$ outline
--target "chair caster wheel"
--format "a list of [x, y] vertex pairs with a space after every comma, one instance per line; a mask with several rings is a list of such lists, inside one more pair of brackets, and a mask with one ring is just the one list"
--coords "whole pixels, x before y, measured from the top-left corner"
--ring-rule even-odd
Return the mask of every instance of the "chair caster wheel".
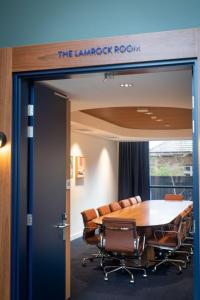
[[187, 256], [186, 254], [186, 261], [188, 261], [189, 263], [190, 259], [190, 255], [191, 257], [190, 252]]
[[[187, 265], [183, 265], [182, 268], [185, 269], [187, 268]], [[182, 270], [183, 269], [179, 270], [182, 271]]]
[[179, 266], [179, 269], [177, 275], [183, 274], [182, 273], [182, 267]]
[[108, 281], [108, 277], [104, 277], [104, 280], [107, 281]]
[[82, 262], [82, 266], [85, 267], [86, 265], [87, 264], [85, 259], [83, 259]]
[[130, 280], [130, 283], [134, 284], [134, 280]]
[[154, 274], [156, 272], [156, 268], [155, 267], [152, 271]]
[[146, 274], [141, 275], [145, 278], [149, 277], [146, 275], [148, 274]]

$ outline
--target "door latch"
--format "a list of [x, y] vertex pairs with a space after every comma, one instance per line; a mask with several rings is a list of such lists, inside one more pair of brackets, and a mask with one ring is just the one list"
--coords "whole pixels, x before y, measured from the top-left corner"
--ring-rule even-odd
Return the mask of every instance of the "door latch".
[[66, 223], [67, 218], [67, 214], [65, 213], [63, 213], [62, 216], [62, 223], [61, 223], [54, 225], [55, 228], [63, 230], [62, 231], [63, 240], [66, 240], [66, 228], [71, 227], [69, 226], [71, 225]]

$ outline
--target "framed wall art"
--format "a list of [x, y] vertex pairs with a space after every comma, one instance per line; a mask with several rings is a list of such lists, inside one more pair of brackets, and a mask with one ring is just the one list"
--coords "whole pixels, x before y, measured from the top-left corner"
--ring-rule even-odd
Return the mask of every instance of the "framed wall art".
[[84, 178], [85, 176], [85, 157], [77, 156], [76, 159], [76, 176], [77, 180], [79, 178]]

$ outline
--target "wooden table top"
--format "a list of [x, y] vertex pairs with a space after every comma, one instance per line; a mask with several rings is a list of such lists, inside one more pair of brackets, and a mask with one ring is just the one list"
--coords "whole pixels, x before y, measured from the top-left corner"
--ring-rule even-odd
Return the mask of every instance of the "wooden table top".
[[157, 226], [167, 224], [171, 222], [186, 209], [190, 208], [192, 209], [193, 202], [184, 200], [182, 201], [157, 200], [156, 200], [148, 200], [150, 201], [145, 201], [117, 211], [110, 213], [98, 218], [97, 218], [92, 221], [99, 225], [102, 225], [102, 221], [103, 217], [125, 218], [135, 219], [138, 227]]

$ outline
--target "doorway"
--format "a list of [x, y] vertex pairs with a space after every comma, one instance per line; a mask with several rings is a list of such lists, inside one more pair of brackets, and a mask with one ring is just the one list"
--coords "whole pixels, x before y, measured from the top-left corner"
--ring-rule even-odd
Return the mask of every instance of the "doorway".
[[[17, 138], [14, 144], [14, 150], [17, 150], [18, 156], [14, 156], [14, 162], [18, 165], [15, 169], [15, 175], [20, 176], [20, 183], [24, 188], [24, 183], [26, 183], [26, 173], [28, 169], [30, 179], [31, 173], [31, 168], [28, 162], [24, 164], [24, 159], [20, 161], [20, 152], [23, 158], [31, 152], [31, 143], [26, 142], [24, 145], [20, 143], [22, 135], [20, 131], [23, 127], [25, 131], [28, 123], [29, 127], [32, 127], [31, 121], [26, 118], [22, 124], [19, 113], [26, 115], [26, 110], [23, 111], [24, 103], [31, 105], [29, 101], [35, 97], [35, 91], [34, 87], [35, 81], [62, 78], [71, 74], [76, 74], [91, 73], [99, 71], [105, 72], [116, 70], [121, 70], [140, 69], [148, 66], [154, 68], [169, 65], [173, 66], [182, 65], [192, 65], [195, 63], [191, 61], [183, 62], [171, 62], [155, 64], [148, 64], [134, 65], [127, 67], [126, 65], [106, 67], [78, 69], [61, 71], [43, 72], [37, 75], [37, 72], [20, 74], [15, 75], [15, 106], [18, 110], [18, 114], [15, 115], [15, 126], [20, 120], [21, 127], [19, 128], [14, 127], [14, 133], [16, 133]], [[31, 246], [31, 240], [26, 241], [27, 233], [24, 229], [26, 223], [28, 207], [27, 206], [27, 194], [31, 197], [32, 190], [30, 184], [28, 191], [23, 189], [19, 190], [19, 185], [18, 181], [14, 186], [16, 192], [18, 192], [18, 200], [21, 206], [17, 206], [16, 201], [13, 208], [14, 214], [14, 219], [16, 226], [14, 237], [15, 244], [19, 255], [17, 258], [16, 255], [16, 251], [13, 255], [14, 276], [13, 277], [13, 287], [21, 289], [20, 300], [27, 294], [32, 295], [32, 287], [30, 286], [31, 272], [30, 265], [27, 266], [26, 261], [26, 255], [21, 256], [20, 252], [22, 249], [26, 252], [27, 242], [30, 248]], [[28, 275], [27, 288], [26, 292], [20, 284], [22, 270], [23, 272], [23, 276], [27, 273]], [[198, 183], [197, 186], [194, 190], [194, 210], [198, 213]], [[197, 131], [194, 131], [193, 135], [194, 145], [193, 151], [194, 157], [194, 162], [198, 160], [195, 144]], [[197, 129], [197, 107], [195, 104], [193, 112], [194, 125]], [[23, 232], [24, 239], [21, 243], [21, 250], [19, 246], [19, 235], [16, 234], [17, 229]], [[19, 256], [20, 256], [23, 261], [23, 268], [19, 268]], [[198, 181], [197, 172], [194, 176], [194, 186]], [[32, 223], [30, 222], [30, 228], [34, 223], [34, 216], [32, 216]], [[24, 195], [24, 198], [19, 197], [19, 191]], [[50, 141], [56, 145], [56, 138]], [[19, 221], [19, 211], [23, 217]], [[24, 99], [23, 106], [19, 99]], [[25, 146], [23, 154], [21, 151], [23, 146]], [[23, 87], [23, 94], [19, 94], [22, 89]], [[62, 223], [64, 219], [61, 219], [61, 225], [65, 225]], [[196, 251], [196, 260], [198, 255]], [[21, 199], [25, 200], [21, 203]], [[45, 106], [42, 110], [45, 111]], [[31, 216], [29, 216], [30, 220]]]

